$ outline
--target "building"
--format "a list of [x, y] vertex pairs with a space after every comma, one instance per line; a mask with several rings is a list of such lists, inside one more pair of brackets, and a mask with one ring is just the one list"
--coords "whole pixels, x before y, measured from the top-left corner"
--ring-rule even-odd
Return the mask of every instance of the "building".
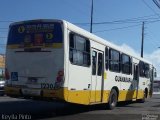
[[5, 55], [0, 54], [0, 80], [4, 79], [4, 75], [5, 63]]
[[153, 86], [153, 92], [159, 92], [160, 94], [160, 78], [156, 78], [154, 81]]

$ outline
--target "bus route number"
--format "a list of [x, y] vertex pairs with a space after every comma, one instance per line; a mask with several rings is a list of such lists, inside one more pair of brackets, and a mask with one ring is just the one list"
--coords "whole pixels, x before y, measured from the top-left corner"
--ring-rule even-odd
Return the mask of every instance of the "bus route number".
[[54, 85], [53, 84], [45, 83], [41, 83], [41, 88], [44, 89], [54, 89]]

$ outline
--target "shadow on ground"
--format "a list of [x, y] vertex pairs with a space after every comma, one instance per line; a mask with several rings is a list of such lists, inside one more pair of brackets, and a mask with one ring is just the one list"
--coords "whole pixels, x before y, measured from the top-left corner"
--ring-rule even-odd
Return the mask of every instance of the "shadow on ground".
[[[32, 119], [38, 119], [47, 118], [63, 116], [71, 115], [88, 112], [90, 111], [103, 110], [107, 110], [106, 105], [107, 104], [95, 105], [89, 106], [73, 104], [65, 103], [53, 102], [39, 101], [29, 100], [25, 100], [21, 99], [23, 100], [13, 101], [8, 101], [0, 102], [0, 117], [3, 115], [20, 115], [18, 114], [27, 115], [31, 115]], [[120, 104], [119, 102], [117, 108], [122, 107], [128, 107], [131, 103], [133, 104], [136, 102], [121, 102]]]

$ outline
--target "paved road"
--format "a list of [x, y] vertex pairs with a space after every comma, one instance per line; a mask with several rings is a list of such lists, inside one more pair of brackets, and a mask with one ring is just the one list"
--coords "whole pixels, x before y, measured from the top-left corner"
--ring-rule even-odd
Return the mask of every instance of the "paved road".
[[12, 98], [6, 96], [4, 97], [0, 97], [0, 119], [6, 120], [15, 119], [26, 119], [24, 120], [32, 119], [53, 120], [53, 119], [58, 120], [82, 120], [80, 119], [89, 120], [138, 120], [142, 120], [142, 115], [143, 117], [158, 118], [154, 120], [160, 120], [160, 95], [155, 95], [151, 98], [153, 99], [149, 99], [144, 103], [129, 102], [127, 103], [119, 103], [117, 107], [113, 110], [106, 110], [105, 105], [84, 106], [80, 105], [76, 105], [64, 103], [52, 102], [36, 101]]

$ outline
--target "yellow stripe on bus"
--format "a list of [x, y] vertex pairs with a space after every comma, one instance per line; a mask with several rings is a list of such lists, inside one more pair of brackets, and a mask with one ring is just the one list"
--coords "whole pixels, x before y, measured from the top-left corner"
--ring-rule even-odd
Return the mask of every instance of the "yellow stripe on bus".
[[7, 48], [10, 49], [24, 48], [40, 48], [38, 47], [43, 48], [62, 48], [63, 44], [61, 43], [54, 43], [52, 44], [44, 44], [41, 46], [36, 46], [32, 45], [32, 44], [26, 47], [21, 47], [19, 44], [7, 45]]
[[[55, 90], [43, 89], [43, 96], [41, 97], [50, 98], [54, 98], [63, 100], [67, 102], [75, 103], [80, 104], [87, 105], [91, 104], [106, 103], [108, 102], [109, 98], [110, 91], [109, 90], [105, 90], [103, 91], [103, 95], [101, 94], [101, 90], [94, 91], [88, 90], [68, 90], [68, 88], [62, 88]], [[136, 90], [129, 91], [125, 90], [120, 90], [119, 93], [118, 101], [125, 101], [129, 100], [136, 99]], [[20, 95], [20, 88], [16, 87], [5, 87], [5, 90], [6, 94], [11, 95]], [[143, 90], [139, 90], [137, 95], [137, 99], [142, 99], [144, 97]], [[103, 96], [102, 101], [101, 100], [101, 95]], [[91, 94], [94, 95], [91, 99]]]

